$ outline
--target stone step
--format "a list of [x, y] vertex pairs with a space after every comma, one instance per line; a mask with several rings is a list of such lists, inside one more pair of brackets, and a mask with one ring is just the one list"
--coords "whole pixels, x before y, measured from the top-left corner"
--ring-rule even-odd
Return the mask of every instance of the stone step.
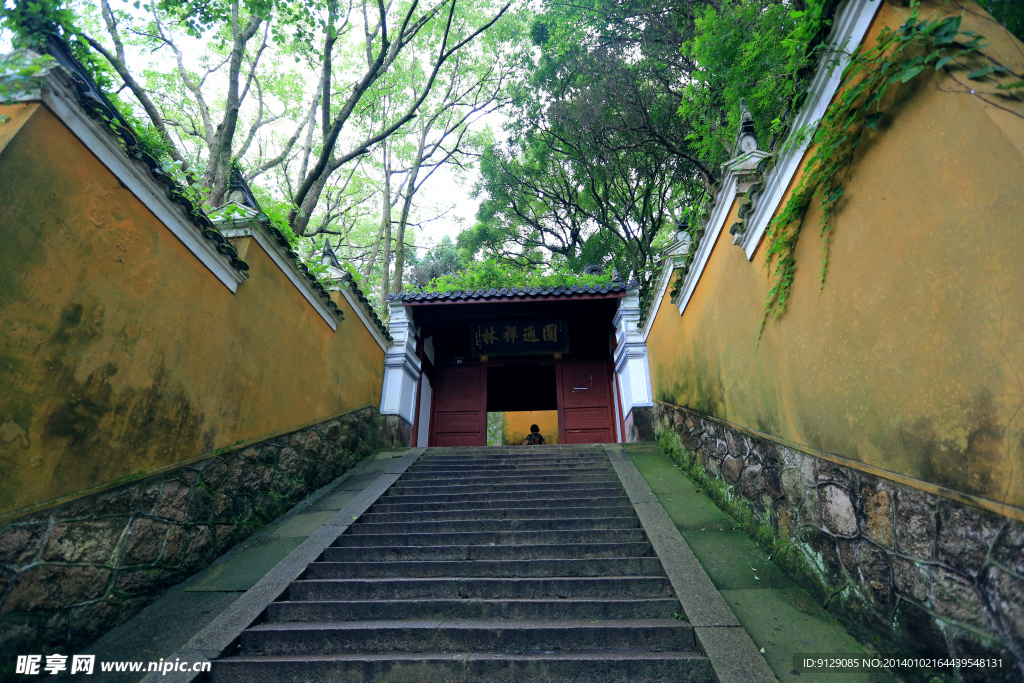
[[241, 655], [301, 655], [352, 652], [370, 653], [472, 651], [515, 653], [567, 650], [577, 652], [617, 649], [656, 651], [692, 651], [695, 645], [693, 630], [688, 623], [675, 619], [650, 620], [568, 621], [531, 620], [527, 621], [497, 620], [415, 620], [331, 622], [270, 623], [248, 628], [241, 636]]
[[430, 492], [423, 494], [411, 494], [393, 495], [390, 490], [378, 499], [378, 504], [446, 503], [453, 502], [506, 500], [511, 496], [519, 500], [585, 499], [587, 498], [626, 497], [621, 486], [604, 484], [583, 487], [565, 487], [534, 491], [490, 491], [451, 493]]
[[594, 506], [589, 508], [581, 507], [516, 508], [477, 508], [437, 511], [424, 510], [407, 512], [377, 512], [372, 509], [358, 518], [361, 523], [399, 523], [419, 521], [466, 520], [510, 520], [570, 518], [590, 519], [594, 517], [625, 517], [633, 514], [632, 509], [621, 506], [601, 507]]
[[510, 466], [501, 468], [495, 467], [489, 467], [485, 469], [469, 467], [462, 469], [443, 468], [431, 469], [421, 469], [406, 472], [400, 479], [405, 482], [441, 479], [456, 479], [460, 480], [490, 478], [566, 476], [594, 476], [598, 475], [615, 476], [614, 470], [611, 466], [567, 467], [543, 467]]
[[490, 578], [509, 577], [588, 577], [611, 576], [652, 576], [665, 575], [660, 562], [656, 557], [580, 559], [480, 560], [404, 560], [375, 562], [361, 561], [344, 562], [320, 561], [310, 564], [301, 578], [309, 580], [330, 579], [403, 577], [407, 578], [464, 577], [486, 577]]
[[501, 520], [449, 520], [410, 522], [370, 523], [359, 521], [348, 528], [347, 534], [356, 535], [385, 534], [448, 533], [482, 532], [487, 531], [581, 531], [603, 529], [622, 529], [639, 528], [640, 522], [634, 515], [596, 518], [509, 519]]
[[621, 486], [617, 481], [571, 481], [527, 483], [509, 483], [454, 485], [443, 484], [439, 485], [424, 485], [413, 481], [408, 485], [401, 485], [400, 481], [391, 487], [384, 497], [395, 498], [412, 495], [462, 495], [478, 493], [526, 493], [573, 494], [581, 488], [621, 491]]
[[527, 447], [520, 445], [489, 447], [482, 446], [474, 447], [431, 447], [427, 449], [422, 457], [428, 459], [440, 455], [452, 457], [462, 457], [467, 458], [483, 456], [510, 455], [520, 455], [524, 457], [534, 457], [540, 455], [554, 455], [570, 457], [581, 455], [607, 455], [601, 444], [546, 445]]
[[577, 577], [509, 578], [430, 578], [426, 579], [392, 578], [297, 580], [290, 584], [287, 593], [289, 600], [383, 600], [432, 598], [439, 599], [504, 599], [523, 598], [546, 599], [589, 598], [673, 598], [671, 585], [666, 577], [640, 576], [620, 577]]
[[318, 557], [240, 638], [238, 655], [215, 661], [210, 680], [255, 682], [382, 681], [469, 681], [708, 682], [714, 679], [708, 659], [697, 653], [693, 628], [677, 617], [683, 609], [603, 447], [595, 444], [545, 447], [432, 448]]
[[624, 494], [616, 497], [572, 498], [521, 499], [510, 499], [470, 500], [461, 502], [413, 503], [401, 503], [379, 502], [370, 507], [369, 512], [420, 512], [496, 509], [517, 509], [566, 508], [615, 507], [632, 509], [632, 504]]
[[415, 487], [503, 486], [510, 485], [526, 486], [531, 488], [535, 485], [552, 484], [603, 483], [618, 483], [617, 476], [613, 473], [568, 473], [537, 475], [529, 473], [515, 473], [503, 476], [477, 476], [473, 475], [455, 476], [432, 475], [424, 478], [408, 478], [404, 476], [393, 486], [397, 490]]
[[336, 683], [340, 681], [385, 681], [397, 683], [506, 683], [518, 681], [543, 681], [553, 683], [635, 683], [640, 680], [646, 683], [708, 683], [713, 680], [709, 659], [693, 652], [654, 652], [632, 651], [580, 653], [499, 654], [468, 652], [438, 653], [350, 654], [262, 657], [235, 657], [216, 661], [210, 679], [213, 683]]
[[516, 620], [539, 619], [671, 619], [681, 612], [679, 601], [674, 598], [597, 599], [576, 598], [551, 600], [539, 599], [440, 599], [324, 601], [292, 601], [274, 602], [267, 609], [267, 622], [311, 622], [401, 619], [510, 619]]
[[570, 531], [483, 531], [452, 533], [397, 533], [385, 535], [359, 534], [342, 534], [332, 543], [334, 547], [370, 546], [399, 547], [410, 546], [491, 545], [495, 546], [512, 545], [583, 544], [606, 543], [628, 543], [647, 542], [647, 537], [641, 528], [629, 529], [594, 529]]
[[457, 460], [445, 459], [421, 460], [411, 466], [408, 471], [417, 471], [449, 468], [458, 470], [503, 468], [527, 468], [531, 467], [570, 468], [603, 467], [610, 466], [609, 458], [604, 456], [583, 458], [517, 458], [486, 459], [478, 461]]
[[321, 562], [357, 562], [414, 561], [431, 560], [440, 561], [463, 560], [515, 560], [586, 559], [620, 557], [654, 557], [653, 547], [647, 542], [629, 543], [554, 544], [532, 545], [466, 545], [434, 546], [328, 547], [322, 555]]

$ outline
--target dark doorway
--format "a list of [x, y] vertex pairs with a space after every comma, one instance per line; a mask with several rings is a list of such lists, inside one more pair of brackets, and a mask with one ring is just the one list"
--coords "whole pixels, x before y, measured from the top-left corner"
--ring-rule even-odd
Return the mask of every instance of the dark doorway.
[[526, 363], [512, 363], [487, 367], [487, 412], [498, 412], [556, 410], [558, 406], [555, 368], [554, 364]]

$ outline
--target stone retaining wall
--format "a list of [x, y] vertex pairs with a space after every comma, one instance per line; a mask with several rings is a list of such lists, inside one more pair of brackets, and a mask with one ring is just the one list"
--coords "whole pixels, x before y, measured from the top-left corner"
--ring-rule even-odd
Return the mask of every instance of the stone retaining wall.
[[13, 654], [27, 654], [86, 645], [151, 602], [166, 588], [204, 568], [228, 549], [279, 516], [311, 492], [338, 477], [365, 456], [381, 448], [406, 445], [408, 426], [380, 416], [374, 408], [365, 408], [337, 418], [33, 514], [0, 525], [0, 653], [11, 660], [0, 662], [0, 676], [13, 665]]
[[748, 502], [754, 516], [783, 546], [788, 538], [800, 554], [812, 585], [833, 612], [885, 653], [911, 651], [942, 656], [1001, 655], [1009, 669], [1004, 676], [962, 674], [966, 680], [1022, 680], [1024, 670], [1024, 523], [858, 471], [726, 426], [687, 409], [658, 404], [656, 428], [663, 445], [675, 439], [692, 452], [708, 474], [731, 484], [731, 494]]

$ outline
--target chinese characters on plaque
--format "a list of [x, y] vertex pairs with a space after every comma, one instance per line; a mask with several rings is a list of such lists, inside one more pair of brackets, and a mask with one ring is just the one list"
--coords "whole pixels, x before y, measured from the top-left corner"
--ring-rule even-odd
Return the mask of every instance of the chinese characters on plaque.
[[549, 354], [569, 352], [567, 320], [523, 320], [505, 322], [491, 322], [471, 325], [472, 349], [473, 356], [503, 356]]

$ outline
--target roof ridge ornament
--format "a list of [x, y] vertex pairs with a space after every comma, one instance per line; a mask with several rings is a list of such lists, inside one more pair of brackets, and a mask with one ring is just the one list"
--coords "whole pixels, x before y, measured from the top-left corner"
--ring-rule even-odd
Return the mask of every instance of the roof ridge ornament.
[[759, 147], [753, 117], [746, 104], [745, 98], [740, 97], [740, 124], [738, 133], [732, 156], [734, 157], [756, 151]]

